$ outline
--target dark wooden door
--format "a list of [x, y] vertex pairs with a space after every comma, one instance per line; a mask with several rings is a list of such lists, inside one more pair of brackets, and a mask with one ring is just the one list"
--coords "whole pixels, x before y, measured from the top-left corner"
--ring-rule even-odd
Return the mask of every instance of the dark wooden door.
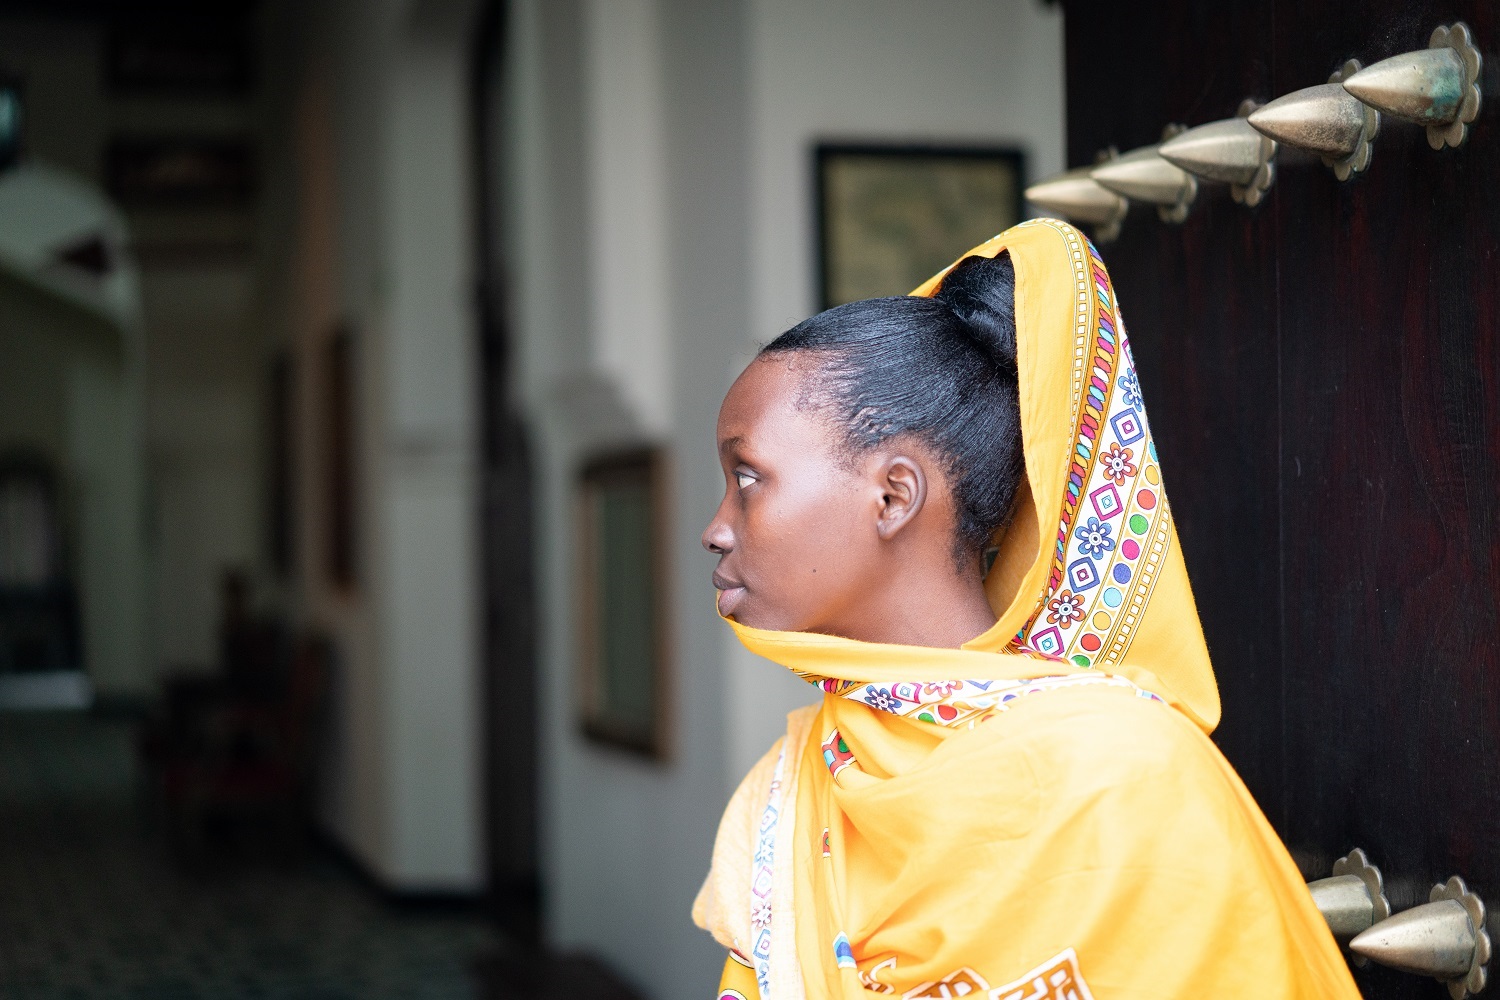
[[[1500, 381], [1500, 97], [1493, 85], [1500, 60], [1500, 5], [1490, 0], [1342, 3], [1327, 0], [1261, 0], [1228, 4], [1175, 0], [1131, 4], [1078, 0], [1066, 3], [1069, 162], [1085, 165], [1104, 147], [1132, 148], [1158, 141], [1164, 125], [1229, 118], [1244, 97], [1266, 100], [1323, 81], [1349, 57], [1370, 62], [1425, 45], [1433, 28], [1461, 18], [1471, 26], [1486, 60], [1485, 106], [1464, 148], [1432, 151], [1419, 127], [1386, 120], [1368, 173], [1342, 184], [1316, 160], [1282, 151], [1275, 186], [1254, 210], [1234, 204], [1224, 189], [1205, 188], [1184, 225], [1163, 224], [1149, 207], [1133, 206], [1118, 240], [1101, 247], [1119, 291], [1224, 702], [1219, 740], [1309, 878], [1325, 876], [1334, 858], [1360, 845], [1384, 871], [1394, 909], [1425, 902], [1431, 885], [1459, 873], [1493, 905], [1500, 904]], [[1355, 973], [1367, 997], [1446, 997], [1439, 983], [1373, 966]]]

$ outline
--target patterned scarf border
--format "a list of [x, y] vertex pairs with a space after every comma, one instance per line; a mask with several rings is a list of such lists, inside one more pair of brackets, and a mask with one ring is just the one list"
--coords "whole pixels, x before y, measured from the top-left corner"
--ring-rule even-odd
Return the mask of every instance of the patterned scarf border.
[[[1080, 686], [1099, 685], [1129, 688], [1140, 697], [1161, 702], [1161, 698], [1121, 676], [1101, 673], [1097, 674], [1046, 676], [1022, 680], [954, 680], [930, 682], [867, 683], [826, 678], [799, 672], [801, 676], [827, 693], [897, 716], [951, 728], [971, 727], [1009, 709], [1015, 701], [1026, 696]], [[839, 741], [841, 736], [836, 729], [824, 742], [825, 760], [833, 774], [853, 761]]]
[[1081, 667], [1097, 667], [1120, 662], [1128, 648], [1163, 561], [1171, 533], [1170, 517], [1134, 362], [1113, 287], [1096, 247], [1073, 228], [1052, 219], [1024, 223], [1054, 228], [1066, 239], [1076, 295], [1072, 389], [1075, 431], [1069, 471], [1047, 587], [1026, 624], [1009, 646], [1012, 650]]
[[761, 1000], [768, 1000], [771, 995], [770, 979], [772, 904], [772, 891], [774, 878], [775, 840], [781, 812], [781, 790], [786, 752], [784, 744], [778, 757], [757, 834], [755, 850], [752, 861], [751, 904], [752, 959]]

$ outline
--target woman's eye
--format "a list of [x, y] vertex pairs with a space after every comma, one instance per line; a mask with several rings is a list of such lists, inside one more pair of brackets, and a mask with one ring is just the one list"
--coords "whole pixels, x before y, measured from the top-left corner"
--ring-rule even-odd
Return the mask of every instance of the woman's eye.
[[755, 478], [749, 474], [744, 472], [736, 472], [735, 476], [738, 486], [742, 489], [746, 488], [751, 484], [755, 482]]

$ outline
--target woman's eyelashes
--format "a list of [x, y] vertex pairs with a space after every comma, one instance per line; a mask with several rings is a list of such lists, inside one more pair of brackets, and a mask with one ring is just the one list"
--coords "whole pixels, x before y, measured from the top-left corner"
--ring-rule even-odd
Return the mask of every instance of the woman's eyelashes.
[[736, 470], [734, 474], [735, 480], [738, 486], [741, 490], [745, 489], [757, 481], [754, 475], [743, 470]]

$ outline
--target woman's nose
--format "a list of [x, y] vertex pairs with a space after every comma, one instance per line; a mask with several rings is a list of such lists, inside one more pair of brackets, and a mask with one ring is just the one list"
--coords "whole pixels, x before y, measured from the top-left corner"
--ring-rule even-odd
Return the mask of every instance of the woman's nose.
[[701, 538], [702, 544], [706, 550], [717, 555], [722, 555], [732, 550], [734, 542], [733, 533], [729, 526], [718, 514], [706, 528]]

